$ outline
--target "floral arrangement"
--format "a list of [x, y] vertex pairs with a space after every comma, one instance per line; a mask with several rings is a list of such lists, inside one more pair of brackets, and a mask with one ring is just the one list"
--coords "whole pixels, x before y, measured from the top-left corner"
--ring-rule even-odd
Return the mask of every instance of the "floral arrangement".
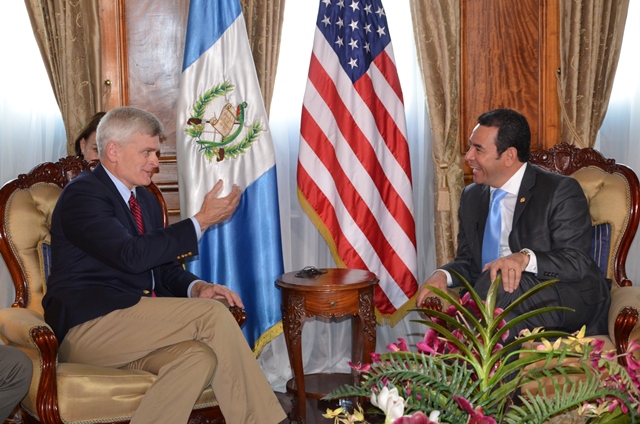
[[[384, 424], [470, 423], [475, 424], [571, 422], [598, 423], [620, 423], [635, 422], [640, 410], [640, 363], [631, 353], [640, 348], [639, 344], [632, 342], [626, 355], [627, 366], [619, 365], [616, 352], [603, 352], [604, 341], [584, 337], [585, 328], [572, 335], [562, 332], [539, 329], [522, 331], [513, 341], [508, 342], [508, 334], [515, 324], [535, 315], [555, 310], [571, 310], [566, 308], [550, 307], [533, 310], [506, 323], [505, 316], [528, 296], [557, 282], [553, 280], [544, 282], [533, 288], [504, 310], [495, 307], [500, 279], [500, 275], [492, 284], [485, 302], [462, 277], [467, 293], [457, 300], [446, 292], [433, 288], [433, 292], [451, 304], [445, 312], [427, 309], [416, 309], [429, 318], [417, 321], [428, 325], [424, 340], [416, 344], [417, 352], [410, 352], [404, 338], [388, 346], [390, 353], [372, 355], [372, 364], [349, 364], [361, 374], [360, 384], [341, 386], [324, 399], [353, 398], [368, 398], [375, 409], [367, 413], [384, 415]], [[353, 412], [342, 408], [328, 410], [324, 417], [333, 419], [335, 423], [367, 423], [364, 410], [358, 405]]]

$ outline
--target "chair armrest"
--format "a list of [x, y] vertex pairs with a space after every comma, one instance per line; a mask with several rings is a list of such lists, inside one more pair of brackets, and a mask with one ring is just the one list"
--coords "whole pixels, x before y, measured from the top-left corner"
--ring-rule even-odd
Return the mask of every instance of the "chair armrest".
[[47, 325], [42, 316], [35, 312], [24, 308], [13, 307], [11, 308], [0, 309], [0, 334], [8, 340], [13, 345], [26, 348], [34, 348], [38, 349], [38, 346], [31, 335], [31, 331], [41, 327], [45, 327], [52, 332], [51, 328]]
[[[442, 312], [446, 311], [450, 304], [442, 298], [434, 294], [433, 295], [426, 297], [421, 305], [417, 305], [418, 308], [422, 308]], [[457, 288], [447, 288], [447, 293], [454, 299], [460, 299], [460, 294], [461, 288], [459, 287]]]
[[36, 390], [37, 394], [37, 401], [32, 405], [32, 398], [28, 395], [23, 402], [28, 402], [31, 410], [35, 409], [42, 422], [57, 423], [62, 423], [58, 410], [57, 389], [57, 365], [58, 343], [54, 333], [41, 316], [35, 312], [22, 308], [12, 308], [0, 309], [0, 333], [13, 345], [24, 351], [31, 358], [33, 365], [33, 373], [31, 387], [29, 392]]
[[[640, 340], [640, 328], [637, 328], [640, 308], [640, 287], [634, 286], [616, 288], [611, 293], [611, 304], [608, 317], [608, 322], [609, 336], [614, 342], [618, 354], [624, 354], [627, 350], [630, 340]], [[620, 362], [625, 359], [623, 356]]]
[[232, 315], [233, 315], [239, 326], [242, 326], [246, 320], [247, 316], [245, 310], [237, 306], [230, 306], [226, 299], [219, 299], [219, 301], [225, 305], [229, 310]]

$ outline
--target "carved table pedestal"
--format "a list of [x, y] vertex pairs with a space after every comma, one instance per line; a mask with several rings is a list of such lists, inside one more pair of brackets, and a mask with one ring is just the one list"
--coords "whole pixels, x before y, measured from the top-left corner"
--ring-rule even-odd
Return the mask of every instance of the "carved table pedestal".
[[293, 378], [287, 382], [287, 391], [294, 394], [293, 409], [289, 420], [304, 424], [306, 417], [306, 397], [319, 399], [342, 384], [354, 384], [357, 380], [356, 374], [313, 374], [305, 376], [303, 368], [301, 338], [302, 327], [306, 317], [320, 316], [326, 318], [335, 318], [352, 315], [352, 327], [353, 335], [352, 358], [353, 363], [371, 363], [371, 354], [375, 350], [376, 336], [376, 325], [374, 305], [374, 286], [379, 282], [375, 275], [367, 270], [337, 269], [326, 269], [326, 273], [306, 278], [296, 277], [296, 272], [285, 273], [275, 283], [282, 291], [282, 318], [285, 340], [293, 374]]

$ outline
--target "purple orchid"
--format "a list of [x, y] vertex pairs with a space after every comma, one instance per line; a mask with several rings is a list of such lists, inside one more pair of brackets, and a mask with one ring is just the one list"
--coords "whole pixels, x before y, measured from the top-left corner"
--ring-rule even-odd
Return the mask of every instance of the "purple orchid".
[[408, 352], [409, 350], [408, 346], [405, 339], [403, 338], [399, 338], [397, 343], [392, 343], [388, 345], [387, 344], [387, 349], [392, 352]]
[[413, 415], [409, 416], [404, 416], [397, 419], [392, 424], [439, 424], [439, 418], [440, 412], [436, 410], [431, 412], [428, 418], [425, 413], [421, 411], [416, 411]]
[[349, 360], [348, 364], [351, 368], [360, 373], [365, 373], [369, 372], [371, 368], [371, 364], [363, 364], [361, 363], [355, 364]]
[[496, 424], [496, 420], [489, 416], [485, 416], [481, 406], [479, 406], [474, 409], [471, 403], [467, 399], [453, 394], [453, 398], [463, 410], [469, 414], [469, 419], [468, 424]]

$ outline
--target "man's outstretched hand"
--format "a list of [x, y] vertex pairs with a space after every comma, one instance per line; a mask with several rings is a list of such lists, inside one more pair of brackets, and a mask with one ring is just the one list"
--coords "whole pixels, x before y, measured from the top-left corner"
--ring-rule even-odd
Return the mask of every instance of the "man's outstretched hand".
[[195, 218], [198, 222], [203, 232], [209, 227], [213, 225], [221, 222], [227, 219], [232, 215], [239, 203], [242, 193], [241, 189], [235, 184], [231, 191], [227, 196], [219, 198], [218, 196], [223, 188], [223, 181], [219, 180], [214, 186], [210, 192], [206, 194], [199, 212], [195, 214]]

